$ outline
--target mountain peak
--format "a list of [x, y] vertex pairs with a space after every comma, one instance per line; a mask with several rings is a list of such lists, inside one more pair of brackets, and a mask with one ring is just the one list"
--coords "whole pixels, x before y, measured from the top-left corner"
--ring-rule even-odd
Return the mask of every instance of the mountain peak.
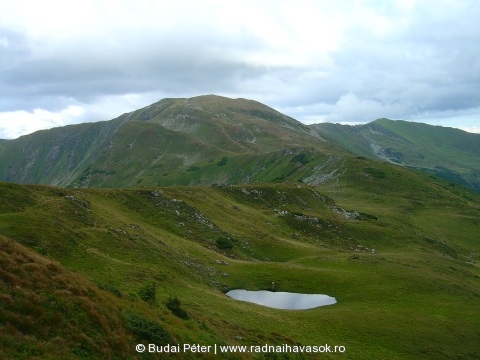
[[[300, 165], [305, 167], [308, 162], [304, 153], [290, 162], [303, 149], [322, 153], [343, 152], [324, 140], [309, 127], [261, 103], [246, 99], [235, 99], [214, 95], [204, 95], [190, 98], [167, 98], [135, 111], [123, 115], [111, 121], [76, 125], [39, 132], [4, 145], [0, 143], [0, 176], [9, 181], [28, 183], [46, 183], [56, 185], [87, 186], [128, 186], [136, 184], [168, 184], [189, 183], [196, 176], [195, 183], [208, 184], [234, 178], [249, 180], [265, 169], [265, 157], [278, 158], [285, 162], [285, 174], [291, 174], [300, 159]], [[251, 164], [252, 170], [244, 171], [245, 164]], [[284, 174], [275, 174], [273, 178], [285, 178]], [[12, 158], [12, 153], [21, 155]], [[204, 171], [206, 176], [197, 176]], [[227, 159], [231, 159], [226, 167]]]
[[[189, 98], [170, 98], [164, 99], [143, 108], [121, 116], [123, 122], [133, 121], [150, 122], [158, 124], [170, 130], [183, 132], [191, 134], [203, 141], [230, 151], [242, 151], [248, 148], [257, 152], [261, 149], [269, 151], [279, 147], [278, 143], [284, 146], [286, 142], [295, 146], [308, 146], [314, 139], [318, 140], [320, 136], [305, 125], [257, 101], [240, 98], [236, 99], [215, 95], [202, 95]], [[277, 137], [277, 142], [271, 139]], [[268, 148], [264, 148], [268, 143]]]

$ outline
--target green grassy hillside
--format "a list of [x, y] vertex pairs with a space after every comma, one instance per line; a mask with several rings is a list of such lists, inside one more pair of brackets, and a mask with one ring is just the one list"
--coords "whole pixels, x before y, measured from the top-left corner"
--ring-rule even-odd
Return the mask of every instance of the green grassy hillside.
[[165, 99], [124, 116], [127, 121], [135, 120], [155, 123], [172, 130], [191, 134], [205, 142], [227, 151], [238, 153], [250, 152], [263, 153], [281, 149], [288, 147], [313, 146], [319, 147], [321, 145], [315, 139], [321, 139], [317, 133], [301, 123], [266, 106], [253, 100], [239, 99], [233, 99], [212, 95], [207, 95], [184, 99]]
[[[0, 178], [4, 181], [79, 187], [121, 187], [142, 185], [172, 185], [225, 183], [239, 180], [247, 183], [249, 178], [260, 178], [272, 182], [276, 177], [245, 173], [243, 177], [237, 175], [246, 168], [261, 167], [262, 162], [283, 152], [296, 152], [300, 149], [314, 149], [324, 155], [343, 153], [341, 149], [321, 138], [317, 133], [306, 126], [262, 104], [250, 100], [225, 98], [211, 95], [185, 99], [165, 99], [139, 110], [121, 116], [111, 121], [76, 125], [41, 131], [12, 140], [5, 140], [0, 143]], [[296, 164], [283, 169], [285, 173], [295, 171]]]
[[122, 323], [117, 301], [113, 295], [101, 290], [83, 277], [66, 270], [60, 264], [39, 255], [14, 241], [0, 236], [0, 287], [0, 355], [2, 359], [32, 359], [55, 358], [73, 359], [90, 355], [107, 357], [117, 354], [125, 358], [134, 354], [133, 348], [126, 345], [132, 336]]
[[166, 99], [109, 121], [76, 125], [41, 131], [13, 140], [0, 141], [0, 180], [19, 183], [44, 184], [67, 187], [115, 187], [230, 184], [289, 181], [298, 181], [308, 184], [319, 184], [341, 168], [330, 166], [334, 163], [339, 164], [352, 152], [358, 155], [385, 160], [398, 164], [418, 168], [457, 184], [480, 191], [480, 136], [453, 129], [414, 123], [381, 119], [366, 125], [352, 127], [335, 124], [321, 124], [306, 126], [256, 101], [208, 95], [184, 99]]
[[352, 126], [335, 124], [318, 124], [310, 126], [318, 132], [318, 133], [358, 155], [385, 160], [402, 165], [414, 167], [443, 178], [451, 182], [480, 191], [480, 134], [474, 134], [455, 129], [403, 121], [394, 121], [386, 119], [380, 119], [365, 125]]
[[0, 178], [4, 181], [8, 181], [20, 183], [41, 183], [62, 186], [66, 186], [89, 164], [96, 161], [97, 157], [108, 149], [110, 139], [122, 124], [118, 121], [109, 121], [74, 125], [39, 131], [32, 134], [26, 135], [14, 140], [4, 140], [0, 145]]
[[111, 150], [101, 155], [94, 164], [89, 165], [70, 183], [70, 187], [116, 187], [223, 184], [256, 183], [260, 182], [265, 183], [291, 181], [310, 183], [323, 182], [322, 178], [332, 177], [341, 166], [341, 161], [346, 155], [332, 149], [328, 152], [313, 148], [290, 148], [261, 154], [247, 153], [232, 153], [201, 142], [189, 134], [167, 130], [155, 124], [144, 124], [137, 122], [128, 122], [115, 136]]
[[[201, 187], [148, 187], [125, 190], [103, 189], [64, 189], [40, 186], [0, 184], [0, 233], [3, 237], [0, 297], [8, 300], [1, 303], [0, 354], [12, 358], [133, 358], [135, 344], [153, 342], [243, 345], [340, 345], [346, 348], [345, 354], [322, 354], [321, 358], [374, 359], [473, 359], [480, 357], [480, 316], [477, 309], [480, 298], [479, 240], [480, 198], [478, 194], [427, 175], [385, 163], [359, 158], [343, 158], [340, 175], [313, 187], [298, 183]], [[336, 297], [338, 304], [304, 311], [277, 310], [230, 299], [223, 294], [229, 288], [270, 289], [274, 281], [277, 291], [321, 293]], [[230, 354], [229, 358], [320, 358], [316, 355]], [[169, 302], [174, 296], [180, 300], [181, 312]], [[199, 356], [183, 353], [177, 358], [195, 358]], [[26, 299], [35, 299], [30, 306]]]

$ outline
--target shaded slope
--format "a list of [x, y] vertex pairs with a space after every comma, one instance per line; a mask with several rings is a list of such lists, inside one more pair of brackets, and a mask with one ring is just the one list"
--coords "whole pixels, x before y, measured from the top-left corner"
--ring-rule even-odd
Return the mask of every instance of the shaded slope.
[[63, 186], [67, 185], [89, 164], [95, 161], [100, 154], [105, 151], [109, 140], [122, 124], [118, 121], [110, 121], [108, 122], [86, 123], [39, 131], [32, 134], [23, 136], [14, 140], [4, 140], [0, 145], [0, 172], [2, 180], [20, 183], [42, 183]]
[[242, 183], [263, 183], [289, 181], [319, 184], [338, 175], [343, 157], [339, 155], [333, 155], [314, 148], [290, 148], [263, 154], [239, 153], [229, 152], [204, 143], [190, 134], [168, 130], [154, 123], [143, 124], [136, 122], [128, 122], [114, 138], [111, 150], [102, 154], [95, 163], [88, 166], [70, 185], [74, 187], [120, 187], [145, 186], [185, 185], [237, 184]]

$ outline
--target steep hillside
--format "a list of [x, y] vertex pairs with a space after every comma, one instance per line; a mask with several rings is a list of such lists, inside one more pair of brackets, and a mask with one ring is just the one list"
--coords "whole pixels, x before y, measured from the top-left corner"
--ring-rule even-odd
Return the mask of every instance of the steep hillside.
[[318, 133], [358, 155], [381, 159], [398, 164], [417, 168], [443, 178], [451, 182], [480, 191], [480, 134], [474, 134], [455, 129], [403, 121], [394, 121], [386, 119], [380, 119], [365, 125], [352, 126], [336, 124], [321, 124], [311, 125]]
[[319, 185], [343, 171], [342, 163], [353, 154], [384, 160], [423, 170], [457, 184], [480, 191], [480, 135], [463, 132], [459, 130], [406, 122], [381, 119], [366, 125], [352, 127], [335, 124], [321, 124], [306, 126], [256, 101], [207, 95], [186, 99], [166, 99], [109, 121], [76, 125], [41, 131], [13, 140], [0, 141], [0, 180], [20, 183], [45, 184], [68, 187], [113, 187], [263, 183], [288, 181]]
[[[347, 349], [344, 354], [322, 354], [322, 358], [371, 359], [476, 359], [480, 341], [478, 303], [480, 296], [479, 240], [480, 195], [430, 176], [387, 163], [366, 159], [344, 158], [342, 174], [317, 186], [274, 184], [232, 186], [117, 189], [64, 189], [41, 186], [0, 184], [0, 234], [11, 239], [2, 243], [1, 299], [18, 299], [1, 303], [0, 354], [13, 358], [115, 358], [117, 341], [122, 341], [127, 359], [135, 356], [135, 343], [156, 343], [217, 345], [342, 345]], [[236, 288], [271, 289], [273, 281], [277, 291], [329, 294], [337, 299], [337, 304], [304, 311], [276, 310], [226, 298], [224, 291]], [[226, 358], [318, 358], [318, 354], [229, 354]], [[178, 297], [183, 313], [168, 305], [171, 297]], [[58, 330], [52, 329], [51, 317], [58, 320]], [[61, 265], [51, 265], [44, 257], [59, 261]], [[118, 327], [118, 338], [110, 337], [112, 329]], [[56, 343], [61, 344], [57, 353], [50, 352]], [[197, 358], [190, 354], [180, 354], [178, 358]], [[29, 307], [27, 298], [35, 299]]]
[[109, 141], [122, 124], [118, 121], [109, 121], [74, 125], [39, 131], [32, 134], [26, 135], [14, 140], [4, 140], [0, 145], [0, 178], [4, 181], [10, 181], [20, 183], [41, 183], [64, 186], [69, 184], [87, 165], [95, 161], [99, 155], [107, 149]]
[[133, 343], [133, 335], [122, 325], [121, 314], [113, 295], [104, 292], [81, 276], [68, 271], [58, 263], [45, 258], [13, 241], [0, 236], [0, 358], [5, 359], [42, 359], [52, 357], [61, 357], [65, 359], [73, 359], [86, 355], [104, 357], [117, 355], [123, 357], [134, 354], [133, 347], [126, 344]]
[[[0, 145], [0, 178], [6, 181], [81, 187], [153, 185], [166, 185], [203, 184], [257, 181], [272, 181], [280, 176], [297, 171], [296, 160], [291, 160], [307, 148], [320, 156], [342, 154], [342, 149], [324, 140], [314, 131], [302, 124], [266, 106], [251, 100], [225, 98], [211, 95], [187, 99], [165, 99], [144, 108], [106, 122], [76, 125], [37, 132], [14, 140], [3, 141]], [[293, 155], [284, 159], [285, 163], [292, 162], [272, 177], [262, 164], [269, 161], [272, 157], [281, 158], [282, 154]], [[255, 173], [246, 173], [244, 168], [256, 168]]]

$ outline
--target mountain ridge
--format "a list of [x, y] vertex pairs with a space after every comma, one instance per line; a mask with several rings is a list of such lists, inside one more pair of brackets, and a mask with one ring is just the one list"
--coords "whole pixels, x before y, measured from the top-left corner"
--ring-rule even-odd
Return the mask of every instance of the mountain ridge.
[[[242, 181], [247, 182], [254, 174], [245, 174], [244, 179], [233, 180], [234, 174], [267, 160], [276, 153], [280, 155], [290, 148], [290, 158], [285, 160], [286, 173], [295, 172], [296, 160], [290, 161], [304, 149], [315, 149], [319, 154], [342, 153], [341, 149], [323, 139], [315, 131], [267, 106], [251, 100], [222, 98], [217, 96], [203, 96], [187, 99], [163, 99], [146, 107], [120, 116], [112, 120], [99, 123], [89, 123], [42, 131], [13, 140], [8, 140], [0, 150], [0, 179], [22, 183], [39, 183], [63, 186], [134, 186], [138, 184], [160, 185], [189, 184], [184, 175], [194, 175], [193, 172], [205, 169], [205, 176], [195, 180], [195, 184], [210, 184], [218, 182]], [[285, 174], [271, 174], [260, 181], [270, 181]], [[167, 148], [166, 144], [174, 141], [179, 146]], [[148, 178], [141, 175], [148, 169]], [[130, 177], [127, 182], [121, 178]], [[127, 164], [125, 158], [132, 160]], [[140, 132], [144, 138], [139, 138]]]
[[462, 130], [399, 120], [378, 119], [372, 122], [362, 125], [316, 124], [310, 126], [323, 136], [336, 142], [356, 155], [370, 157], [421, 170], [480, 192], [480, 164], [477, 160], [480, 156], [480, 134], [469, 133]]
[[306, 125], [254, 100], [234, 99], [213, 95], [204, 95], [190, 98], [166, 98], [108, 121], [80, 124], [40, 131], [12, 140], [0, 141], [0, 179], [4, 181], [76, 187], [127, 187], [145, 185], [210, 185], [216, 183], [232, 183], [298, 181], [313, 184], [312, 179], [326, 178], [334, 169], [323, 169], [331, 159], [343, 159], [353, 155], [370, 157], [421, 170], [480, 192], [480, 166], [477, 159], [480, 153], [480, 135], [466, 133], [458, 130], [408, 122], [380, 119], [364, 125], [353, 126], [334, 124], [320, 124]]

